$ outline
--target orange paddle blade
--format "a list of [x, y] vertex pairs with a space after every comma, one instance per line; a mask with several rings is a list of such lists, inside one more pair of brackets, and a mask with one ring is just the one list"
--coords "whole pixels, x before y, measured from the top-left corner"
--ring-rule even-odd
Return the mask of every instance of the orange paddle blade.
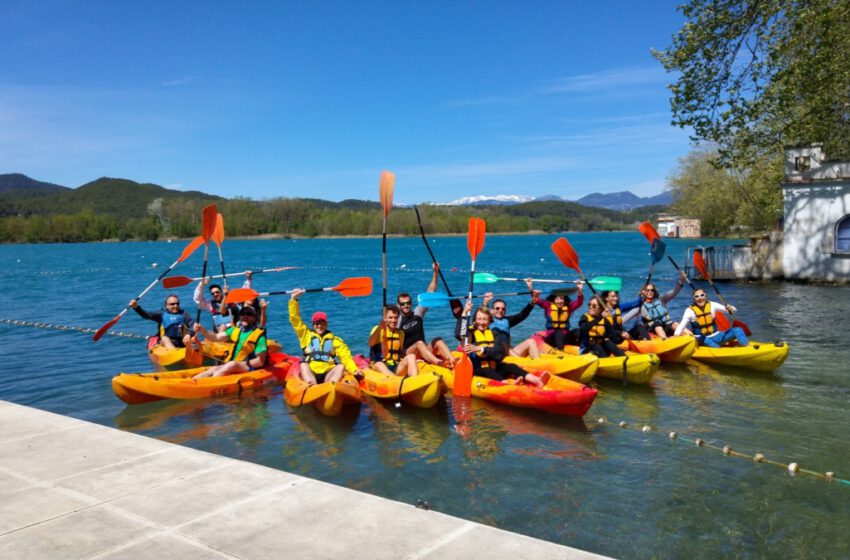
[[394, 191], [395, 175], [391, 172], [385, 170], [381, 172], [379, 187], [379, 196], [383, 211], [383, 216], [387, 217], [392, 206], [393, 192]]
[[579, 259], [577, 253], [565, 238], [559, 238], [552, 244], [551, 249], [559, 259], [563, 263], [565, 267], [576, 270], [581, 275], [582, 273], [579, 264]]
[[369, 296], [372, 292], [372, 279], [369, 277], [355, 277], [345, 279], [338, 285], [331, 289], [346, 297], [350, 297]]
[[123, 312], [99, 328], [95, 333], [92, 338], [93, 341], [98, 341], [112, 326], [118, 322], [123, 314]]
[[733, 326], [730, 322], [729, 318], [727, 318], [725, 314], [721, 312], [717, 312], [714, 317], [716, 325], [719, 331], [724, 331], [729, 329]]
[[216, 245], [220, 248], [224, 239], [224, 229], [223, 218], [222, 214], [218, 213], [216, 217], [216, 222], [214, 230], [212, 235], [212, 239]]
[[177, 262], [181, 262], [189, 257], [198, 247], [204, 243], [204, 240], [202, 236], [198, 236], [191, 241], [184, 250], [179, 258]]
[[471, 217], [469, 221], [467, 245], [472, 260], [476, 259], [479, 253], [483, 250], [486, 234], [486, 223], [482, 218]]
[[205, 243], [209, 242], [215, 229], [217, 220], [217, 208], [215, 204], [211, 204], [203, 209], [202, 228], [202, 236]]
[[701, 274], [705, 279], [710, 281], [711, 279], [707, 271], [706, 263], [705, 262], [701, 251], [694, 251], [693, 256], [693, 263], [695, 267], [699, 270]]
[[223, 304], [242, 303], [250, 301], [258, 297], [259, 293], [252, 289], [248, 288], [237, 288], [230, 291], [223, 300]]
[[660, 236], [650, 222], [646, 221], [640, 224], [638, 229], [650, 243], [653, 243], [655, 240], [660, 238]]
[[165, 289], [172, 289], [184, 286], [189, 284], [194, 281], [192, 278], [185, 276], [172, 276], [162, 279], [162, 287]]
[[186, 347], [184, 362], [188, 367], [198, 367], [202, 365], [203, 361], [203, 355], [200, 349], [200, 343], [196, 335], [190, 339], [189, 343]]
[[455, 366], [454, 375], [453, 395], [457, 397], [469, 397], [471, 393], [471, 389], [473, 373], [473, 366], [468, 355], [464, 352], [459, 363]]

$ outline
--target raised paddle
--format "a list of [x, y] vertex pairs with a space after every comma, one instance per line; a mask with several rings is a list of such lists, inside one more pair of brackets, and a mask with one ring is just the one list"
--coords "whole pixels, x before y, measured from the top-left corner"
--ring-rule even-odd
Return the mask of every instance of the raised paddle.
[[[639, 229], [651, 244], [651, 254], [656, 255], [652, 252], [657, 242], [661, 242], [661, 247], [664, 247], [663, 241], [661, 241], [661, 237], [650, 222], [646, 221], [639, 224]], [[678, 272], [681, 272], [681, 268], [670, 255], [666, 255], [670, 262]], [[696, 288], [694, 285], [686, 275], [685, 279], [692, 290]], [[658, 261], [662, 258], [664, 253], [662, 248], [661, 253], [662, 256], [658, 257]]]
[[[608, 276], [598, 276], [589, 280], [588, 283], [594, 285], [599, 291], [620, 291], [622, 287], [622, 279], [618, 277]], [[524, 279], [498, 277], [489, 273], [474, 273], [474, 283], [479, 284], [489, 284], [501, 281], [524, 281]], [[558, 283], [562, 284], [569, 283], [575, 283], [575, 280], [536, 279], [531, 279], [534, 283]]]
[[[152, 289], [158, 283], [178, 264], [189, 257], [204, 241], [202, 235], [192, 240], [183, 251], [178, 259], [170, 266], [155, 280], [134, 299], [139, 300]], [[95, 333], [92, 338], [93, 341], [97, 341], [113, 326], [117, 323], [130, 307], [126, 306], [117, 316], [100, 327]]]
[[584, 283], [588, 285], [593, 293], [597, 295], [595, 288], [586, 278], [580, 267], [578, 256], [576, 252], [566, 239], [562, 237], [558, 239], [552, 244], [551, 249], [563, 264], [568, 268], [575, 270], [579, 275]]
[[[218, 213], [216, 205], [212, 204], [203, 209], [202, 235], [205, 244], [205, 248], [202, 273], [201, 277], [206, 277], [206, 273], [208, 260], [209, 246], [210, 241], [213, 236], [216, 226]], [[196, 322], [200, 322], [201, 314], [201, 306], [199, 301], [196, 317]]]
[[393, 173], [385, 170], [381, 172], [379, 187], [379, 197], [383, 212], [382, 221], [382, 304], [385, 308], [387, 304], [387, 252], [386, 243], [387, 239], [386, 230], [387, 218], [392, 206], [392, 202], [395, 178]]
[[[162, 287], [166, 289], [170, 289], [182, 287], [194, 282], [198, 282], [203, 279], [199, 277], [193, 278], [185, 276], [170, 276], [162, 279]], [[252, 274], [258, 274], [272, 272], [277, 272], [296, 269], [301, 267], [288, 266], [259, 270], [255, 270], [243, 272], [232, 273], [228, 275], [229, 277], [240, 276], [244, 276], [249, 272]], [[216, 279], [223, 278], [223, 275], [215, 275], [207, 278], [211, 279]]]
[[730, 325], [723, 314], [716, 314], [715, 319], [720, 330], [727, 330], [732, 326], [740, 327], [744, 331], [747, 336], [751, 335], [749, 327], [742, 321], [736, 319], [733, 312], [728, 309], [729, 305], [717, 287], [708, 273], [706, 264], [701, 251], [694, 251], [693, 256], [693, 264], [699, 270], [701, 275], [705, 278], [712, 287], [726, 309], [732, 317], [732, 324]]
[[[425, 307], [437, 307], [447, 305], [455, 299], [449, 295], [443, 292], [426, 292], [418, 294], [417, 299], [418, 305]], [[531, 294], [533, 292], [528, 291], [519, 291], [521, 292], [499, 293], [491, 295], [495, 298], [502, 297], [507, 297]], [[484, 294], [473, 294], [473, 298], [479, 299], [485, 297]]]
[[[418, 225], [422, 239], [434, 264], [438, 266], [438, 262], [426, 238], [420, 215], [418, 208], [414, 204], [414, 209], [416, 214]], [[438, 268], [440, 278], [449, 296], [453, 295], [443, 275], [442, 270]]]
[[[371, 295], [372, 291], [372, 279], [369, 277], [352, 277], [344, 280], [336, 286], [330, 287], [305, 289], [305, 293], [318, 292], [335, 291], [346, 297], [358, 297]], [[224, 304], [241, 303], [250, 301], [258, 297], [291, 294], [295, 292], [295, 289], [282, 291], [262, 292], [257, 292], [250, 288], [238, 288], [230, 291], [224, 299]]]
[[224, 238], [224, 227], [222, 214], [218, 213], [216, 219], [216, 223], [212, 238], [218, 249], [219, 256], [222, 274], [221, 275], [223, 281], [224, 289], [227, 290], [227, 279], [223, 257], [222, 249], [222, 245]]
[[[468, 229], [467, 246], [471, 259], [468, 299], [471, 300], [473, 296], [475, 263], [478, 256], [483, 249], [486, 235], [486, 224], [484, 220], [472, 216], [469, 221]], [[470, 397], [471, 389], [473, 369], [471, 361], [464, 351], [460, 364], [456, 365], [453, 392], [457, 397]], [[464, 346], [468, 345], [470, 329], [472, 325], [472, 311], [471, 309], [466, 321], [466, 333], [464, 339]]]

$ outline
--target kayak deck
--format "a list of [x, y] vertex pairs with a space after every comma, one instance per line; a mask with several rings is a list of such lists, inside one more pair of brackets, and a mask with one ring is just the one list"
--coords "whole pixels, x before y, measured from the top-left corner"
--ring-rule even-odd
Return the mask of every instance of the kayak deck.
[[747, 347], [733, 346], [714, 348], [703, 346], [698, 346], [690, 358], [712, 365], [720, 365], [767, 372], [776, 370], [785, 362], [790, 350], [789, 345], [783, 342], [769, 343], [751, 341]]

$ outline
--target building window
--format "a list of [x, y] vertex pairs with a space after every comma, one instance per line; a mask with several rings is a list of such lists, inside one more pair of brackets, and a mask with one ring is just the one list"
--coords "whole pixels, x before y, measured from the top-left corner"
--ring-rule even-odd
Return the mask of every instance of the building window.
[[835, 233], [835, 251], [838, 253], [850, 253], [850, 215], [846, 215], [837, 223]]

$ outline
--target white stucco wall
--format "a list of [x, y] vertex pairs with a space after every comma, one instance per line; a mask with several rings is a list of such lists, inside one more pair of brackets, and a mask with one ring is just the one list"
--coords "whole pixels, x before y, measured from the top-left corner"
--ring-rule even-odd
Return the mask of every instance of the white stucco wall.
[[783, 264], [784, 274], [787, 279], [801, 279], [815, 281], [835, 281], [850, 282], [850, 254], [834, 254], [834, 237], [836, 223], [850, 213], [850, 179], [843, 180], [783, 183], [784, 205], [784, 237]]

